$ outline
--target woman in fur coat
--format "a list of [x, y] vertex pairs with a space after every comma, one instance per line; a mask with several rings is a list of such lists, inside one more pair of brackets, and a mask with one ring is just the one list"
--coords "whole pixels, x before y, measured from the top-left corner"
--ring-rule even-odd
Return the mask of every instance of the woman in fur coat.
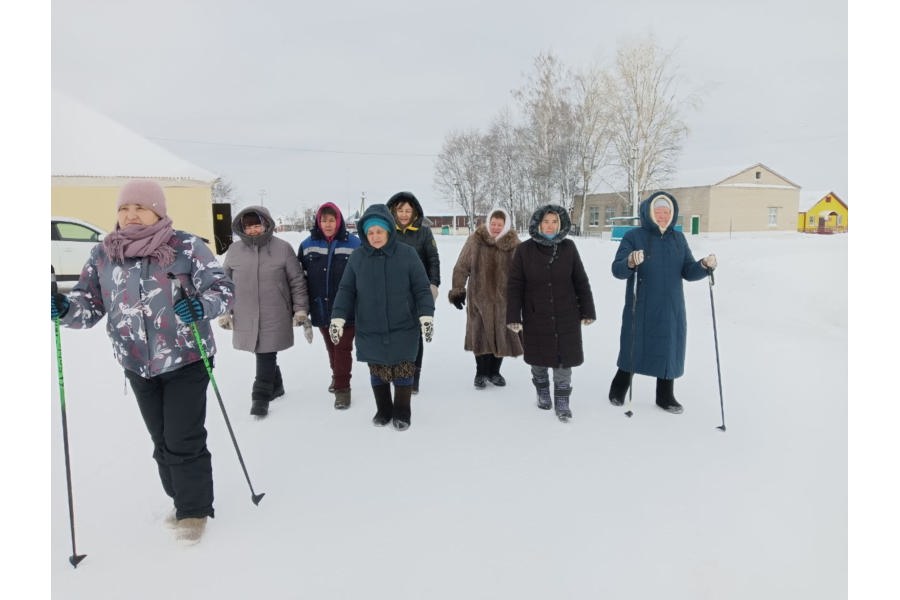
[[452, 287], [448, 295], [450, 303], [462, 310], [468, 299], [464, 350], [475, 353], [476, 369], [474, 383], [475, 389], [485, 389], [487, 380], [495, 386], [505, 386], [506, 382], [500, 372], [503, 356], [515, 357], [523, 354], [523, 348], [518, 334], [511, 331], [506, 327], [506, 289], [509, 269], [515, 249], [519, 244], [518, 234], [511, 227], [509, 214], [505, 210], [498, 208], [491, 211], [486, 224], [482, 224], [469, 236], [460, 253], [453, 270]]
[[514, 254], [507, 287], [507, 327], [514, 331], [523, 333], [525, 362], [531, 366], [532, 379], [537, 391], [538, 407], [547, 410], [551, 408], [548, 369], [553, 369], [555, 413], [564, 422], [573, 416], [568, 404], [571, 390], [571, 368], [584, 363], [581, 327], [593, 323], [596, 317], [591, 287], [577, 248], [573, 241], [565, 239], [571, 227], [570, 217], [562, 206], [549, 204], [537, 209], [531, 217], [529, 228], [530, 239], [520, 244]]

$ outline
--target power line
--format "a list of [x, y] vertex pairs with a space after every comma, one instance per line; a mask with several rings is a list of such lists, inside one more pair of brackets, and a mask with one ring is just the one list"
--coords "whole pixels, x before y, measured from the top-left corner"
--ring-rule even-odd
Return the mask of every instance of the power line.
[[235, 148], [269, 150], [292, 152], [371, 156], [402, 157], [426, 157], [433, 158], [438, 156], [437, 154], [419, 153], [397, 153], [331, 150], [285, 146], [280, 146], [249, 144], [240, 144], [236, 143], [193, 140], [147, 136], [148, 139], [167, 142], [181, 143]]

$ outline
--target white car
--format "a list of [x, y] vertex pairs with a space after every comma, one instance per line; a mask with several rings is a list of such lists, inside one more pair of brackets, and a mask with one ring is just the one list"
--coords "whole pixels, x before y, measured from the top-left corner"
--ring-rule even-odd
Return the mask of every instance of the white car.
[[91, 249], [107, 235], [104, 230], [92, 224], [82, 220], [68, 217], [51, 217], [51, 266], [60, 285], [70, 281], [70, 285], [77, 281], [83, 267], [90, 255]]

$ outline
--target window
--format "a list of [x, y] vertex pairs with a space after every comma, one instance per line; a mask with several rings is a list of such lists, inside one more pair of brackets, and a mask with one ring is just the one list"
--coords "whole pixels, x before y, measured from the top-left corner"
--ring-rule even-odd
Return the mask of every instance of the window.
[[760, 180], [761, 178], [761, 171], [756, 171], [755, 174], [755, 179]]
[[78, 224], [72, 223], [59, 222], [56, 224], [59, 234], [59, 239], [63, 240], [78, 241], [89, 241], [94, 242], [98, 241], [98, 232]]
[[777, 217], [778, 207], [768, 207], [768, 224], [771, 228], [777, 226]]
[[599, 207], [593, 206], [589, 208], [589, 220], [588, 222], [590, 227], [595, 227], [599, 226]]
[[612, 218], [616, 216], [615, 212], [615, 208], [611, 206], [607, 206], [605, 210], [605, 220], [607, 221]]
[[809, 216], [808, 221], [810, 225], [814, 225], [815, 223], [815, 217], [813, 216]]

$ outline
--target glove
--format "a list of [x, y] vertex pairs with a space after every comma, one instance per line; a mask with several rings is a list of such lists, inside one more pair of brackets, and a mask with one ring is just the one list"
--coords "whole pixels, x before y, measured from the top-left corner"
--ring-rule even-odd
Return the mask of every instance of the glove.
[[225, 330], [232, 330], [233, 326], [233, 321], [232, 316], [227, 314], [219, 317], [218, 323], [221, 328]]
[[457, 309], [462, 310], [464, 306], [466, 297], [466, 292], [463, 288], [462, 290], [451, 290], [448, 295], [449, 300]]
[[329, 330], [329, 335], [332, 342], [336, 345], [339, 343], [341, 338], [343, 334], [343, 327], [345, 323], [345, 319], [339, 318], [334, 318], [330, 321]]
[[61, 293], [51, 294], [51, 319], [54, 320], [61, 318], [67, 313], [70, 306], [70, 303], [66, 295]]
[[702, 266], [708, 270], [714, 270], [717, 266], [717, 260], [715, 254], [709, 254], [708, 256], [700, 260]]
[[590, 318], [586, 318], [581, 320], [582, 325], [584, 325], [586, 326], [591, 324], [596, 321], [595, 320], [595, 319]]
[[177, 301], [173, 306], [174, 310], [183, 323], [188, 324], [201, 320], [204, 315], [204, 311], [203, 306], [199, 299], [195, 297], [183, 298]]
[[[425, 341], [430, 342], [432, 341], [434, 328], [433, 327], [433, 317], [429, 316], [420, 316], [419, 318], [421, 325], [421, 331]], [[436, 291], [437, 288], [433, 286]]]
[[304, 330], [303, 334], [309, 344], [312, 344], [313, 340], [313, 328], [309, 320], [305, 320], [302, 324]]
[[630, 253], [628, 257], [628, 268], [634, 268], [640, 265], [644, 260], [644, 252], [641, 248], [641, 250], [636, 250]]
[[296, 311], [293, 316], [293, 326], [296, 327], [302, 326], [307, 320], [307, 313], [304, 311]]
[[509, 323], [505, 326], [514, 333], [520, 333], [523, 329], [523, 325], [520, 323]]
[[430, 286], [430, 290], [434, 301], [438, 296], [438, 292], [439, 294], [438, 287], [435, 285], [431, 284]]

